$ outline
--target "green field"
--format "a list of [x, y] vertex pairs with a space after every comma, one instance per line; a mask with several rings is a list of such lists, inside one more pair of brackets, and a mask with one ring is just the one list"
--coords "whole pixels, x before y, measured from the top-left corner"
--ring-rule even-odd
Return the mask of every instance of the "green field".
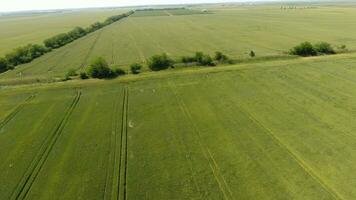
[[0, 111], [0, 161], [0, 179], [5, 181], [0, 186], [0, 199], [50, 199], [57, 196], [66, 199], [113, 199], [117, 197], [132, 199], [356, 199], [355, 165], [356, 159], [354, 154], [355, 140], [354, 126], [356, 94], [354, 88], [356, 82], [354, 65], [356, 54], [287, 61], [279, 61], [202, 69], [189, 69], [176, 72], [163, 72], [135, 77], [128, 77], [123, 80], [78, 82], [30, 87], [17, 87], [0, 90]]
[[[245, 6], [228, 9], [209, 9], [210, 14], [167, 15], [159, 17], [161, 11], [156, 11], [157, 16], [150, 16], [140, 17], [140, 12], [129, 18], [109, 26], [48, 54], [28, 64], [20, 66], [15, 70], [0, 75], [1, 79], [16, 78], [45, 77], [62, 77], [70, 69], [84, 70], [93, 57], [102, 56], [114, 67], [119, 66], [126, 68], [133, 62], [143, 62], [150, 56], [164, 52], [176, 59], [184, 55], [190, 55], [197, 51], [204, 51], [211, 54], [217, 51], [221, 51], [236, 59], [248, 57], [249, 50], [254, 50], [258, 56], [282, 55], [292, 47], [303, 41], [327, 41], [335, 45], [346, 44], [350, 50], [356, 49], [356, 23], [354, 19], [356, 15], [356, 7], [338, 7], [320, 6], [313, 9], [281, 10], [279, 5], [273, 6]], [[175, 12], [169, 10], [166, 12]]]
[[41, 44], [44, 40], [57, 34], [67, 32], [78, 26], [86, 27], [95, 22], [99, 21], [103, 21], [110, 16], [126, 12], [128, 10], [122, 9], [89, 9], [85, 10], [61, 11], [51, 13], [23, 14], [0, 16], [0, 56], [2, 56], [16, 48], [30, 43]]
[[[104, 199], [121, 200], [152, 199], [156, 200], [185, 199], [224, 199], [279, 200], [294, 199], [306, 200], [334, 199], [351, 200], [356, 199], [356, 153], [356, 67], [356, 6], [333, 6], [322, 4], [308, 8], [298, 5], [298, 9], [281, 9], [279, 4], [256, 6], [229, 6], [223, 5], [195, 6], [185, 9], [146, 11], [137, 11], [131, 16], [90, 34], [24, 65], [0, 75], [0, 199], [27, 199], [31, 200], [64, 199]], [[191, 66], [152, 72], [145, 68], [139, 75], [130, 74], [111, 80], [75, 80], [64, 82], [43, 83], [42, 79], [62, 78], [69, 69], [84, 71], [92, 58], [102, 55], [112, 66], [127, 69], [132, 62], [143, 62], [150, 56], [164, 52], [175, 59], [184, 55], [190, 55], [199, 50], [212, 54], [216, 51], [222, 51], [238, 62], [234, 64], [223, 64], [212, 67]], [[301, 58], [285, 56], [285, 52], [295, 45], [307, 40], [312, 42], [325, 41], [337, 45], [346, 44], [350, 52], [334, 55]], [[64, 24], [74, 16], [58, 17], [58, 25], [51, 19], [47, 24], [59, 28], [52, 33], [62, 32], [66, 26], [83, 25], [111, 15], [119, 10], [96, 12], [97, 16], [76, 13], [78, 21]], [[26, 39], [26, 26], [15, 31]], [[258, 57], [248, 59], [248, 53], [253, 49]], [[20, 24], [30, 19], [17, 16]], [[0, 32], [0, 42], [9, 37]], [[40, 20], [49, 20], [47, 16]]]

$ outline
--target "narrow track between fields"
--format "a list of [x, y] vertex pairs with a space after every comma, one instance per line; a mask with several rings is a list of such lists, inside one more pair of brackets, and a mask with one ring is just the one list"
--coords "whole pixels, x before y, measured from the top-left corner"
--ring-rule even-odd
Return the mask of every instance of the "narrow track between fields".
[[65, 112], [64, 116], [62, 118], [59, 123], [48, 137], [43, 142], [39, 151], [29, 166], [16, 187], [11, 196], [11, 199], [25, 199], [33, 184], [41, 170], [49, 155], [61, 134], [69, 119], [77, 105], [81, 97], [81, 92], [82, 91], [78, 90], [70, 105]]

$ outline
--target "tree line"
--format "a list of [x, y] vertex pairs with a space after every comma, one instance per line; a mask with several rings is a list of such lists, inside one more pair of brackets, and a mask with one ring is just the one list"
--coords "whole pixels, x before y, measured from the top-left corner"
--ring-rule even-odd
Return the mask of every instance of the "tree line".
[[66, 33], [62, 33], [54, 36], [43, 41], [43, 45], [37, 44], [29, 44], [25, 46], [16, 48], [2, 58], [0, 58], [0, 74], [8, 70], [14, 69], [15, 66], [22, 64], [28, 63], [37, 58], [57, 48], [61, 47], [78, 39], [86, 35], [118, 21], [131, 15], [135, 12], [131, 11], [126, 13], [109, 17], [103, 22], [96, 22], [90, 25], [89, 27], [85, 28], [80, 27], [76, 27], [72, 30]]

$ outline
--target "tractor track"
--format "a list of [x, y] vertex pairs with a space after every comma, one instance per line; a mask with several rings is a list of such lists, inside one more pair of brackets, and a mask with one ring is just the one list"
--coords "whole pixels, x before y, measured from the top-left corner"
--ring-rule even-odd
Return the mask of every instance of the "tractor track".
[[49, 155], [61, 134], [64, 128], [77, 105], [81, 97], [81, 92], [82, 91], [78, 90], [75, 96], [70, 105], [67, 109], [63, 117], [59, 123], [55, 128], [52, 133], [45, 139], [41, 146], [40, 150], [35, 157], [25, 172], [17, 186], [14, 190], [12, 194], [10, 199], [25, 199], [33, 184], [41, 170]]
[[25, 105], [36, 97], [36, 94], [33, 94], [30, 96], [23, 102], [19, 105], [4, 118], [2, 122], [0, 122], [0, 130], [2, 130], [4, 126], [12, 120], [25, 106]]
[[128, 117], [128, 106], [129, 108], [128, 100], [129, 94], [127, 86], [124, 90], [124, 95], [122, 115], [122, 119], [121, 138], [121, 145], [120, 158], [119, 175], [119, 179], [118, 196], [117, 200], [126, 200], [127, 198], [127, 157], [128, 153], [127, 146], [128, 142], [127, 139], [127, 135], [128, 129], [127, 131]]
[[204, 156], [208, 162], [214, 177], [219, 186], [219, 188], [222, 193], [224, 197], [224, 199], [233, 199], [233, 195], [229, 185], [228, 186], [227, 182], [224, 177], [221, 173], [220, 167], [217, 164], [209, 148], [202, 140], [201, 134], [200, 131], [193, 121], [193, 118], [190, 113], [186, 105], [183, 100], [179, 98], [179, 94], [175, 91], [176, 87], [173, 83], [169, 82], [169, 86], [171, 87], [171, 90], [175, 97], [180, 108], [187, 119], [191, 124], [194, 130], [193, 131], [195, 134], [197, 138], [198, 143], [201, 149]]
[[78, 69], [76, 70], [80, 70], [83, 69], [94, 49], [97, 43], [97, 42], [101, 36], [103, 30], [100, 30], [98, 33], [98, 34], [94, 40], [94, 41], [90, 47], [87, 54], [84, 58], [82, 63]]

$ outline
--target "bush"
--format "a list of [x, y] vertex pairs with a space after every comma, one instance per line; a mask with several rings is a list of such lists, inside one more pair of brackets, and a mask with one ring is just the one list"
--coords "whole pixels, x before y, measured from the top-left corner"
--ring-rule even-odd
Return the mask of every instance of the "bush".
[[120, 68], [118, 68], [113, 71], [116, 76], [121, 76], [126, 74], [126, 71]]
[[224, 55], [223, 53], [218, 51], [219, 52], [215, 52], [215, 54], [214, 59], [220, 62], [228, 62], [229, 60], [228, 56]]
[[147, 60], [148, 67], [153, 71], [157, 71], [166, 69], [172, 66], [173, 65], [173, 61], [165, 53], [161, 55], [157, 55], [153, 56]]
[[195, 61], [199, 63], [201, 63], [203, 58], [204, 54], [203, 52], [196, 52], [195, 55]]
[[208, 55], [203, 55], [202, 59], [200, 60], [199, 64], [203, 66], [215, 66], [215, 65], [212, 58]]
[[194, 57], [187, 56], [183, 56], [182, 58], [181, 56], [181, 62], [186, 64], [196, 62], [196, 58]]
[[134, 74], [139, 74], [141, 71], [142, 65], [137, 63], [135, 63], [131, 65], [130, 68], [131, 72]]
[[336, 53], [332, 46], [329, 43], [325, 42], [322, 42], [318, 43], [314, 45], [314, 49], [320, 54], [334, 54]]
[[113, 78], [115, 74], [114, 73], [109, 67], [108, 64], [105, 59], [101, 57], [96, 57], [98, 58], [93, 59], [90, 65], [88, 72], [89, 76], [93, 78], [103, 79], [106, 78]]
[[290, 54], [294, 55], [305, 56], [303, 57], [312, 56], [316, 56], [317, 54], [317, 52], [314, 47], [310, 42], [304, 42], [299, 45], [293, 48], [290, 52]]
[[86, 80], [84, 79], [89, 79], [88, 75], [86, 74], [88, 73], [82, 72], [81, 72], [79, 76], [80, 76], [80, 79]]
[[0, 73], [2, 73], [8, 70], [8, 64], [5, 58], [0, 58]]
[[254, 51], [250, 51], [250, 54], [249, 54], [251, 58], [255, 57], [256, 55]]
[[69, 69], [66, 75], [69, 77], [77, 76], [78, 75], [75, 69]]

